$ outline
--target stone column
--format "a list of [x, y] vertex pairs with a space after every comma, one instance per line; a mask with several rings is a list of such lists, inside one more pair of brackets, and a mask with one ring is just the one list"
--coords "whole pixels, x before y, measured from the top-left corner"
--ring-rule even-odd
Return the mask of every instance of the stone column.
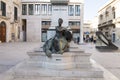
[[81, 19], [80, 32], [80, 44], [84, 43], [83, 42], [83, 22], [84, 10], [84, 6], [85, 5], [81, 4], [81, 10], [80, 8], [81, 12]]

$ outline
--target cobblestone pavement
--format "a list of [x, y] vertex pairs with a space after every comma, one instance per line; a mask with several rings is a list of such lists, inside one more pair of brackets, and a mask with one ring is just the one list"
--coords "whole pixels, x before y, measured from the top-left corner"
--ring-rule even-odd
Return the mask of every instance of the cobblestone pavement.
[[[25, 59], [29, 58], [28, 57], [28, 56], [26, 52], [30, 50], [33, 50], [35, 48], [41, 47], [39, 46], [43, 44], [42, 42], [41, 44], [38, 42], [18, 42], [16, 43], [0, 43], [0, 73], [2, 73], [8, 70], [12, 67], [14, 66]], [[117, 77], [120, 79], [120, 50], [114, 51], [106, 51], [100, 52], [94, 48], [96, 46], [93, 44], [82, 44], [84, 45], [79, 45], [79, 47], [85, 49], [86, 53], [87, 52], [93, 53], [91, 57], [93, 59], [98, 63], [111, 72]]]

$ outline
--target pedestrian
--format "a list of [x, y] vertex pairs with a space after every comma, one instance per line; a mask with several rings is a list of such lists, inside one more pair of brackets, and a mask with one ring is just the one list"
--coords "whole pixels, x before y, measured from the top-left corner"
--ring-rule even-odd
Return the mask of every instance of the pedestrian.
[[77, 44], [79, 44], [80, 39], [81, 38], [77, 37]]
[[86, 37], [86, 41], [88, 44], [90, 37], [89, 39], [89, 35], [87, 35]]
[[91, 36], [90, 41], [93, 42], [93, 36]]
[[83, 36], [83, 39], [85, 43], [85, 36]]
[[93, 41], [95, 44], [96, 42], [96, 36], [94, 36]]

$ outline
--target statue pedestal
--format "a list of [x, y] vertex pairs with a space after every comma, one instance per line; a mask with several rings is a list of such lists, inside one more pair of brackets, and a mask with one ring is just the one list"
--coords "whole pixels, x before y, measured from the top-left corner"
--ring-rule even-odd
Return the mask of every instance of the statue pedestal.
[[72, 51], [68, 52], [65, 52], [63, 55], [59, 54], [52, 54], [52, 58], [48, 58], [45, 54], [44, 52], [28, 52], [29, 57], [30, 55], [30, 60], [28, 61], [28, 65], [32, 66], [36, 66], [48, 69], [61, 70], [68, 69], [83, 68], [91, 68], [91, 64], [89, 60], [90, 60], [90, 55], [92, 54], [88, 53], [84, 53], [84, 51]]
[[71, 51], [69, 52], [65, 52], [63, 55], [59, 54], [54, 54], [53, 53], [52, 58], [48, 58], [45, 54], [45, 53], [39, 50], [35, 51], [28, 52], [28, 54], [30, 58], [23, 62], [19, 64], [14, 68], [10, 74], [12, 75], [12, 79], [8, 79], [11, 80], [104, 80], [103, 75], [103, 71], [102, 71], [98, 68], [96, 68], [92, 67], [91, 62], [90, 64], [90, 59], [91, 53], [86, 53], [82, 50], [75, 49], [71, 49]]

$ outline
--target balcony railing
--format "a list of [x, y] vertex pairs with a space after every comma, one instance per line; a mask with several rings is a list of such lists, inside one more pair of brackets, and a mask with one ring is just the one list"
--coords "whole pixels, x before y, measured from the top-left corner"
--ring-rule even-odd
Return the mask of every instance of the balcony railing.
[[109, 21], [101, 23], [102, 24], [98, 24], [98, 27], [104, 27], [102, 26], [112, 25], [113, 24], [113, 20], [109, 20]]
[[66, 4], [67, 5], [69, 1], [70, 0], [51, 0], [51, 3], [54, 5], [65, 5]]

